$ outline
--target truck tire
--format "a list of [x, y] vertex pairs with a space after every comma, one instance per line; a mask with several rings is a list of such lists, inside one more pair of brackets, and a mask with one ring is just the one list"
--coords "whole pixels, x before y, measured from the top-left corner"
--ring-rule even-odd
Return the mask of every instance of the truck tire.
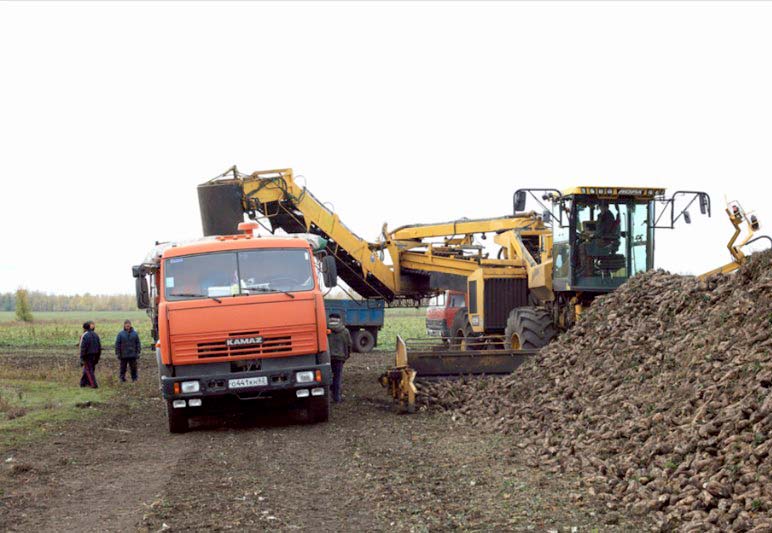
[[171, 376], [171, 372], [168, 366], [164, 365], [161, 359], [160, 352], [157, 352], [156, 355], [157, 367], [158, 365], [159, 381], [163, 377], [167, 377]]
[[189, 428], [188, 417], [185, 413], [180, 412], [180, 410], [173, 407], [172, 400], [166, 400], [166, 410], [169, 433], [183, 433], [187, 432]]
[[450, 338], [449, 343], [451, 349], [460, 350], [468, 350], [481, 349], [482, 347], [475, 344], [473, 339], [477, 336], [473, 331], [468, 316], [467, 308], [460, 308], [454, 317], [450, 330]]
[[324, 387], [324, 396], [312, 397], [308, 399], [307, 413], [309, 422], [313, 424], [327, 422], [330, 414], [330, 387]]
[[372, 351], [375, 345], [375, 336], [369, 331], [361, 328], [360, 330], [354, 331], [352, 335], [353, 348], [355, 352], [362, 353], [368, 353]]
[[552, 317], [548, 311], [542, 308], [532, 307], [522, 307], [514, 309], [510, 312], [505, 330], [505, 349], [536, 349], [546, 346], [557, 334], [557, 330], [553, 322]]
[[167, 365], [164, 365], [161, 359], [160, 351], [157, 350], [156, 354], [156, 358], [158, 370], [159, 382], [159, 391], [163, 392], [163, 377], [170, 377], [172, 373], [170, 369]]

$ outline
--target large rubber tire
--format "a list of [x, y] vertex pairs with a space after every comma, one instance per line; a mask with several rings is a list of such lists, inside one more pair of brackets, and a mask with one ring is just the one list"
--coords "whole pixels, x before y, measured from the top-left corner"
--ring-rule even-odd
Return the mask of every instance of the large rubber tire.
[[168, 366], [164, 365], [162, 361], [159, 353], [157, 353], [156, 358], [159, 376], [159, 381], [163, 377], [167, 377], [171, 376], [171, 371]]
[[355, 352], [362, 353], [368, 353], [372, 351], [375, 345], [375, 336], [369, 331], [361, 328], [360, 330], [354, 331], [352, 335], [353, 348]]
[[542, 308], [532, 307], [520, 307], [512, 310], [509, 315], [505, 331], [506, 349], [537, 349], [547, 345], [558, 333], [549, 312]]
[[166, 405], [168, 428], [170, 433], [184, 433], [188, 431], [189, 427], [188, 416], [179, 409], [175, 409], [172, 404], [172, 400], [167, 400]]
[[[456, 350], [468, 350], [481, 349], [483, 346], [476, 344], [473, 340], [476, 336], [469, 321], [467, 308], [460, 308], [456, 313], [452, 322], [450, 330], [450, 348]], [[471, 344], [468, 342], [471, 340]]]
[[309, 422], [313, 424], [325, 422], [329, 421], [330, 409], [330, 387], [325, 387], [323, 396], [319, 397], [312, 397], [308, 399], [307, 413]]
[[163, 364], [160, 356], [160, 352], [156, 352], [156, 358], [158, 370], [159, 382], [159, 390], [163, 395], [163, 377], [169, 377], [172, 375], [172, 371], [170, 367]]

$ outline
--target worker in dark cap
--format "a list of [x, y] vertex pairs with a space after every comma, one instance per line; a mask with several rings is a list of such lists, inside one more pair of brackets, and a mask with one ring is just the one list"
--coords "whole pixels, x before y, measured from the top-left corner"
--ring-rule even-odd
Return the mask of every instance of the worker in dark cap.
[[83, 368], [83, 373], [80, 382], [80, 387], [85, 387], [98, 388], [95, 373], [95, 368], [98, 363], [101, 356], [101, 342], [99, 337], [95, 330], [95, 324], [92, 320], [83, 324], [84, 330], [80, 343], [80, 361]]
[[328, 316], [327, 325], [330, 332], [328, 335], [328, 342], [333, 378], [331, 394], [333, 402], [338, 403], [342, 402], [342, 390], [343, 368], [345, 361], [349, 358], [352, 346], [352, 339], [340, 316], [340, 315], [333, 313]]
[[141, 350], [141, 343], [138, 335], [132, 326], [131, 320], [124, 320], [123, 328], [117, 336], [115, 344], [115, 353], [120, 362], [119, 377], [121, 382], [126, 382], [126, 377], [127, 365], [130, 369], [130, 373], [132, 382], [136, 382], [138, 378], [138, 360]]

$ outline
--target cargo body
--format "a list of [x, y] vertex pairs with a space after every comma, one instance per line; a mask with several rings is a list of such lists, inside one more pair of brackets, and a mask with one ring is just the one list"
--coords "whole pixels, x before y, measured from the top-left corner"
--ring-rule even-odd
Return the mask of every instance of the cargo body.
[[378, 332], [384, 326], [385, 304], [384, 300], [348, 300], [326, 299], [324, 301], [327, 316], [334, 313], [339, 315], [343, 320], [352, 337], [354, 351], [361, 353], [367, 353], [377, 346]]
[[[315, 269], [313, 252], [307, 240], [300, 238], [260, 238], [250, 234], [211, 238], [188, 244], [159, 246], [135, 272], [138, 276], [138, 304], [146, 303], [153, 325], [162, 395], [167, 404], [170, 431], [186, 431], [189, 417], [212, 412], [227, 412], [245, 404], [273, 410], [278, 404], [305, 407], [312, 422], [326, 420], [329, 412], [330, 359], [327, 347], [325, 307]], [[146, 280], [146, 300], [142, 301], [143, 284]]]

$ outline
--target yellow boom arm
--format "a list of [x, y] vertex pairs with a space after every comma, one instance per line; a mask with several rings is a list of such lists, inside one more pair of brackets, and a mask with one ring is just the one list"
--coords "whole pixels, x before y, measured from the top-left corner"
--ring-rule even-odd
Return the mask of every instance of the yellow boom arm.
[[[457, 276], [462, 282], [474, 275], [481, 279], [496, 277], [511, 278], [526, 278], [537, 262], [543, 263], [538, 270], [549, 268], [551, 253], [551, 231], [535, 213], [474, 220], [465, 219], [434, 224], [408, 225], [390, 231], [384, 226], [381, 242], [370, 242], [358, 236], [345, 225], [336, 214], [296, 181], [291, 169], [259, 171], [247, 176], [241, 175], [233, 168], [233, 178], [218, 178], [200, 187], [234, 187], [241, 197], [241, 209], [273, 232], [280, 228], [289, 233], [307, 232], [317, 234], [328, 240], [327, 251], [337, 258], [341, 277], [363, 297], [383, 298], [389, 301], [402, 298], [417, 299], [432, 295], [444, 288], [449, 276]], [[496, 232], [496, 242], [509, 248], [504, 258], [489, 259], [480, 246], [474, 246], [474, 235]], [[522, 244], [521, 236], [543, 237], [549, 241], [536, 262]], [[537, 272], [534, 279], [545, 277]]]

